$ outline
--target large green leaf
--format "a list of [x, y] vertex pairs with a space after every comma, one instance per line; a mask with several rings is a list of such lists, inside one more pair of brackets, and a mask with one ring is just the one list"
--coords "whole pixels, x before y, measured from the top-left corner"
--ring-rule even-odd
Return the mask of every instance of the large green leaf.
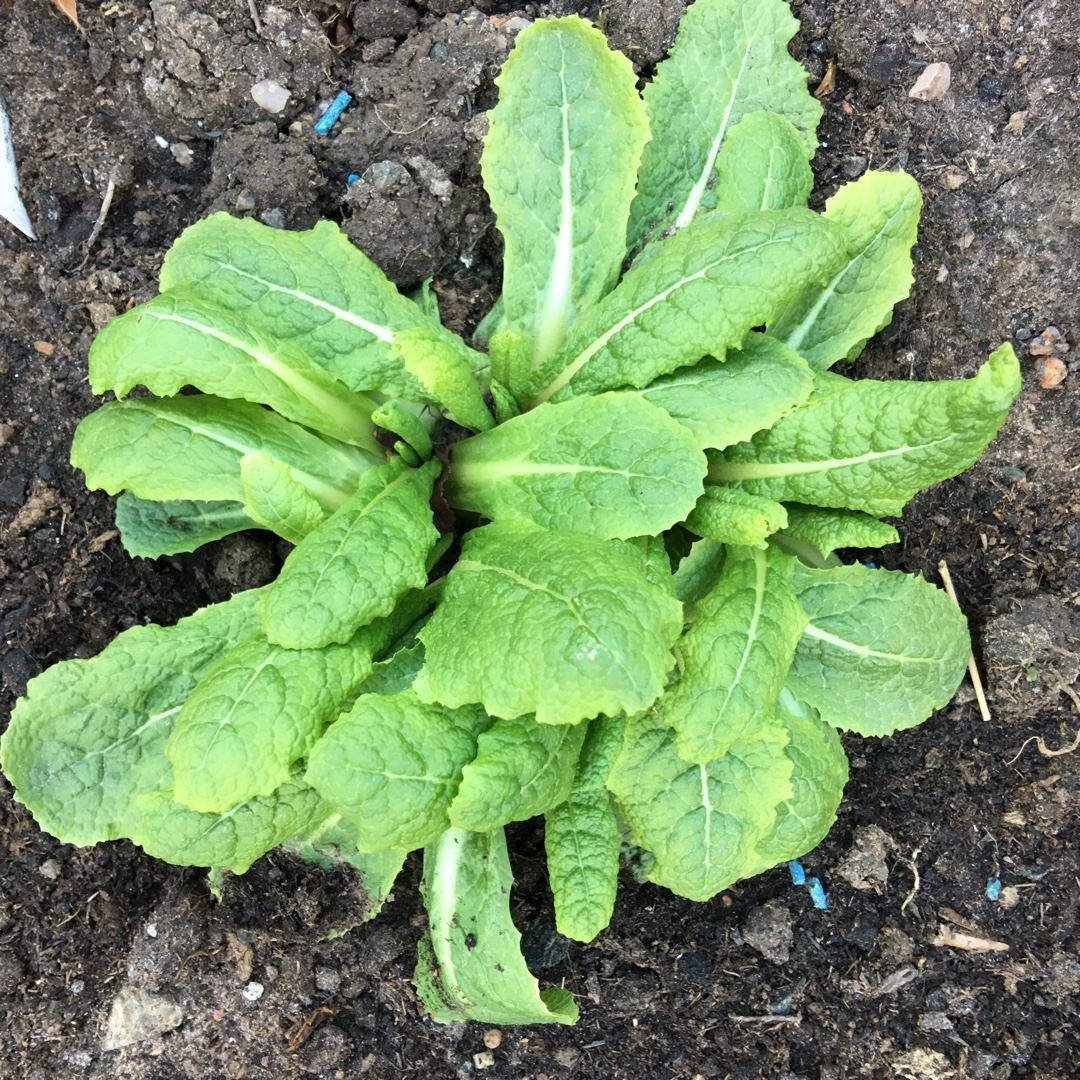
[[809, 287], [800, 299], [769, 324], [769, 332], [805, 358], [815, 370], [824, 370], [839, 360], [857, 358], [867, 340], [891, 321], [894, 304], [907, 297], [913, 280], [910, 250], [915, 243], [922, 198], [916, 181], [905, 172], [870, 172], [843, 187], [826, 204], [825, 217], [842, 228], [847, 236], [848, 256], [828, 281]]
[[291, 649], [308, 649], [349, 641], [358, 628], [390, 613], [406, 590], [423, 588], [427, 581], [427, 553], [438, 538], [429, 507], [432, 485], [442, 466], [436, 460], [419, 469], [411, 469], [398, 457], [389, 463], [363, 475], [351, 500], [305, 537], [289, 555], [278, 578], [264, 592], [258, 608], [268, 640]]
[[625, 57], [609, 49], [603, 35], [578, 17], [539, 21], [521, 33], [497, 81], [500, 101], [489, 113], [489, 130], [481, 163], [486, 187], [505, 243], [503, 300], [505, 323], [532, 342], [532, 362], [540, 363], [557, 351], [577, 316], [601, 298], [616, 280], [625, 250], [625, 229], [639, 161], [649, 132], [633, 69]]
[[152, 501], [141, 499], [126, 491], [117, 500], [116, 521], [124, 548], [130, 555], [151, 558], [193, 551], [204, 544], [260, 525], [245, 514], [241, 503], [226, 500], [214, 502], [187, 500]]
[[450, 479], [445, 492], [452, 505], [480, 513], [491, 520], [522, 519], [551, 530], [577, 531], [609, 539], [659, 533], [685, 517], [700, 494], [707, 464], [691, 433], [660, 409], [634, 394], [610, 393], [544, 405], [452, 447]]
[[828, 557], [838, 548], [878, 548], [899, 541], [899, 535], [893, 526], [861, 512], [788, 503], [786, 507], [788, 520], [783, 529], [784, 537], [808, 544], [820, 555]]
[[243, 507], [245, 513], [261, 525], [296, 545], [327, 518], [327, 511], [295, 474], [291, 466], [260, 451], [246, 454], [240, 459], [240, 477], [245, 496]]
[[426, 664], [413, 685], [422, 699], [454, 706], [480, 702], [489, 714], [509, 719], [534, 712], [539, 723], [572, 723], [604, 713], [635, 712], [648, 707], [659, 694], [674, 662], [670, 649], [682, 628], [681, 605], [669, 594], [645, 579], [639, 557], [625, 544], [572, 533], [552, 533], [517, 522], [497, 523], [473, 531], [465, 538], [461, 558], [447, 577], [442, 601], [419, 635], [426, 648]]
[[854, 565], [821, 571], [797, 565], [791, 580], [809, 619], [786, 680], [795, 697], [817, 709], [824, 721], [839, 728], [876, 736], [917, 725], [951, 700], [965, 672], [971, 650], [965, 618], [944, 592], [914, 575]]
[[746, 490], [779, 501], [789, 501], [862, 510], [872, 515], [899, 515], [908, 499], [929, 485], [955, 475], [970, 466], [996, 434], [1020, 388], [1020, 367], [1010, 344], [998, 348], [973, 379], [919, 383], [864, 381], [854, 382], [829, 373], [819, 374], [819, 387], [807, 402], [748, 442], [723, 450], [712, 459], [708, 477], [715, 482], [737, 483]]
[[628, 239], [631, 248], [671, 227], [684, 228], [698, 212], [711, 206], [710, 192], [716, 178], [716, 162], [729, 129], [746, 114], [766, 109], [784, 116], [797, 127], [810, 153], [816, 146], [815, 129], [823, 109], [807, 90], [807, 74], [787, 52], [787, 43], [799, 26], [784, 0], [696, 0], [682, 20], [674, 48], [643, 93], [653, 137], [644, 153], [638, 179], [638, 195], [631, 209]]
[[793, 560], [777, 550], [731, 546], [718, 585], [697, 604], [694, 622], [677, 646], [682, 666], [681, 678], [663, 697], [664, 720], [676, 730], [676, 750], [686, 761], [703, 764], [727, 752], [733, 744], [751, 740], [772, 721], [772, 712], [807, 619], [789, 582]]
[[133, 834], [138, 822], [135, 798], [168, 782], [170, 771], [163, 747], [184, 702], [208, 667], [237, 640], [256, 631], [255, 592], [245, 592], [224, 603], [209, 606], [171, 627], [137, 626], [122, 633], [94, 659], [60, 662], [29, 682], [27, 695], [16, 703], [9, 726], [0, 741], [3, 770], [16, 789], [16, 798], [30, 809], [40, 825], [65, 842], [82, 846]]
[[311, 750], [305, 780], [319, 791], [325, 801], [351, 823], [353, 839], [360, 851], [375, 852], [386, 849], [410, 851], [434, 842], [450, 825], [447, 810], [459, 787], [463, 767], [477, 755], [477, 733], [490, 722], [479, 708], [471, 706], [456, 710], [421, 702], [411, 690], [388, 697], [364, 693], [348, 713], [335, 722]]
[[654, 854], [649, 879], [691, 900], [705, 900], [761, 868], [756, 846], [768, 835], [777, 818], [777, 805], [792, 797], [792, 763], [784, 752], [788, 736], [779, 723], [763, 724], [751, 742], [737, 744], [721, 757], [702, 765], [688, 763], [675, 752], [674, 733], [656, 709], [628, 720], [625, 744], [607, 781], [635, 844]]
[[531, 403], [628, 386], [641, 387], [708, 354], [721, 360], [727, 349], [739, 345], [751, 329], [769, 321], [801, 294], [809, 282], [826, 280], [844, 253], [842, 231], [805, 208], [708, 217], [691, 225], [666, 241], [655, 257], [631, 269], [618, 286], [578, 322], [564, 348], [535, 374]]
[[520, 935], [510, 918], [509, 899], [512, 876], [502, 829], [486, 834], [450, 829], [424, 851], [423, 895], [429, 918], [429, 932], [420, 942], [415, 981], [419, 996], [436, 1021], [444, 1023], [467, 1019], [496, 1024], [575, 1023], [579, 1013], [571, 993], [557, 989], [540, 991], [520, 952]]

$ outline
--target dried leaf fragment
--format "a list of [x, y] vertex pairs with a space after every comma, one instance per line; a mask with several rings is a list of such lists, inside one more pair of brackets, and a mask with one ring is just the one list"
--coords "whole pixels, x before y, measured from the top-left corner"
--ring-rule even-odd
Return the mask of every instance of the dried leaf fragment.
[[963, 932], [955, 931], [945, 923], [940, 923], [938, 933], [932, 941], [934, 945], [956, 948], [974, 952], [997, 951], [1009, 951], [1009, 945], [995, 940], [979, 937]]
[[910, 98], [927, 102], [941, 99], [948, 92], [951, 82], [951, 70], [949, 65], [945, 63], [931, 63], [926, 66], [908, 92]]
[[76, 0], [51, 0], [52, 5], [72, 22], [76, 27], [81, 29], [79, 21]]

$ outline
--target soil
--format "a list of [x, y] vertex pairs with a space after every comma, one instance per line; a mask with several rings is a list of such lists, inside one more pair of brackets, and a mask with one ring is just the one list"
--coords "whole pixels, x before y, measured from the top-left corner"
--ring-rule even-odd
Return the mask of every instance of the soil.
[[[967, 376], [1002, 339], [1022, 352], [1025, 388], [1005, 428], [976, 468], [915, 498], [880, 563], [936, 579], [945, 558], [971, 623], [994, 719], [982, 721], [969, 688], [924, 726], [880, 741], [845, 737], [853, 774], [835, 829], [803, 863], [826, 886], [826, 911], [780, 867], [701, 905], [625, 877], [612, 927], [587, 947], [554, 935], [537, 822], [513, 827], [514, 911], [539, 978], [577, 993], [583, 1018], [575, 1028], [436, 1025], [426, 1019], [409, 982], [422, 924], [414, 857], [380, 916], [352, 930], [361, 900], [354, 879], [274, 852], [212, 899], [204, 873], [161, 865], [125, 842], [78, 850], [43, 835], [3, 785], [0, 801], [0, 1074], [13, 1080], [345, 1077], [644, 1078], [1070, 1078], [1080, 1074], [1080, 754], [1043, 755], [1071, 745], [1080, 720], [1075, 684], [1080, 667], [1080, 370], [1058, 345], [1068, 378], [1049, 388], [1037, 336], [1052, 325], [1073, 345], [1080, 327], [1080, 8], [1070, 0], [794, 0], [804, 28], [791, 47], [817, 84], [836, 61], [816, 162], [819, 201], [867, 168], [906, 168], [920, 181], [926, 199], [912, 296], [851, 372], [896, 380]], [[188, 557], [131, 560], [117, 542], [110, 498], [87, 492], [66, 459], [73, 426], [96, 405], [84, 378], [88, 343], [107, 318], [152, 295], [162, 255], [184, 226], [219, 208], [296, 229], [331, 217], [404, 288], [432, 275], [446, 322], [468, 332], [494, 300], [500, 247], [476, 167], [494, 80], [514, 32], [506, 17], [578, 12], [597, 19], [646, 76], [670, 44], [684, 5], [674, 0], [461, 5], [457, 0], [313, 0], [259, 8], [261, 31], [243, 2], [128, 0], [80, 6], [81, 32], [43, 0], [0, 0], [0, 68], [27, 207], [42, 237], [36, 245], [0, 222], [0, 667], [4, 715], [30, 678], [58, 659], [95, 654], [120, 630], [149, 620], [164, 623], [272, 577], [284, 553], [261, 533], [234, 537]], [[107, 1017], [121, 990], [153, 995], [168, 1030], [116, 1051], [105, 1048]], [[911, 100], [906, 92], [929, 61], [951, 64], [952, 88], [937, 102]], [[329, 140], [312, 133], [315, 107], [345, 86], [356, 98]], [[250, 100], [251, 84], [272, 77], [292, 91], [286, 111], [271, 117]], [[104, 226], [86, 253], [110, 178], [116, 191]], [[961, 935], [1004, 943], [1005, 950], [969, 951]]]

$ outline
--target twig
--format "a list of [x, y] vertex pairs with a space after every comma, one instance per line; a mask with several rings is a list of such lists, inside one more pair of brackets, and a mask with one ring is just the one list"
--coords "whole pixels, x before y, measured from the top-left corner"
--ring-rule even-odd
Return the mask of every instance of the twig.
[[[1080, 749], [1080, 731], [1079, 729], [1071, 745], [1054, 750], [1048, 748], [1042, 736], [1033, 736], [1026, 740], [1014, 756], [1006, 764], [1011, 765], [1018, 759], [1029, 744], [1034, 741], [1037, 745], [1040, 754], [1045, 757], [1056, 757], [1072, 753]], [[1080, 696], [1057, 675], [1058, 688], [1070, 698], [1080, 714]]]
[[85, 251], [83, 259], [75, 269], [77, 271], [83, 269], [89, 259], [91, 251], [102, 230], [109, 212], [114, 195], [119, 172], [119, 165], [115, 165], [110, 173], [100, 209], [93, 229], [86, 243]]
[[255, 32], [261, 36], [263, 33], [263, 27], [257, 7], [257, 0], [248, 0], [249, 11], [254, 24]]
[[394, 129], [389, 126], [379, 113], [378, 106], [374, 106], [374, 112], [376, 117], [386, 130], [392, 134], [402, 136], [406, 136], [415, 133], [433, 121], [435, 117], [430, 117], [417, 127], [407, 131]]
[[921, 881], [916, 862], [918, 856], [921, 852], [921, 847], [913, 850], [910, 860], [907, 860], [913, 874], [913, 887], [901, 905], [900, 910], [902, 913], [918, 892], [921, 884]]
[[762, 1015], [748, 1016], [729, 1014], [729, 1019], [738, 1023], [786, 1023], [798, 1025], [801, 1024], [801, 1014], [790, 1015], [788, 1014], [766, 1014]]
[[[991, 721], [991, 715], [985, 694], [981, 678], [973, 654], [969, 656], [968, 669], [978, 704], [980, 713], [983, 721]], [[945, 560], [941, 560], [938, 567], [947, 593], [955, 605], [959, 608], [960, 606], [954, 586]]]

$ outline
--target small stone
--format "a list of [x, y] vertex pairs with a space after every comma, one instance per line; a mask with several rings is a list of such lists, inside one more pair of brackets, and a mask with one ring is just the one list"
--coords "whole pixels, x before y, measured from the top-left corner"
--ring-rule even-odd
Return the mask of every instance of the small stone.
[[1035, 356], [1063, 355], [1070, 351], [1070, 347], [1063, 337], [1061, 330], [1055, 326], [1048, 326], [1042, 333], [1030, 341], [1028, 348], [1029, 354]]
[[242, 995], [245, 1000], [253, 1003], [262, 997], [265, 988], [262, 984], [255, 981], [251, 981], [243, 988]]
[[261, 221], [269, 227], [277, 229], [285, 229], [286, 225], [286, 217], [284, 211], [280, 208], [272, 208], [262, 212], [259, 216]]
[[472, 1060], [474, 1067], [478, 1070], [482, 1070], [492, 1066], [495, 1064], [494, 1054], [489, 1051], [485, 1051], [474, 1054]]
[[1065, 363], [1055, 356], [1047, 356], [1041, 359], [1038, 370], [1040, 386], [1045, 389], [1051, 389], [1059, 386], [1066, 380], [1068, 369]]
[[60, 864], [54, 859], [48, 859], [42, 863], [38, 870], [39, 874], [47, 880], [52, 881], [57, 880], [60, 875]]
[[942, 173], [940, 179], [940, 184], [945, 190], [952, 191], [957, 189], [967, 182], [969, 178], [968, 173], [956, 166], [950, 165]]
[[35, 351], [45, 356], [52, 356], [55, 351], [55, 346], [51, 343], [43, 340], [33, 341], [33, 347]]
[[175, 160], [181, 167], [188, 168], [193, 163], [194, 157], [192, 150], [186, 143], [179, 142], [170, 145], [170, 150]]
[[908, 92], [910, 98], [927, 102], [938, 100], [945, 96], [949, 89], [951, 82], [951, 70], [949, 65], [945, 63], [931, 63], [926, 66]]
[[925, 1032], [941, 1032], [950, 1031], [954, 1028], [952, 1022], [944, 1012], [927, 1012], [920, 1017], [918, 1025], [920, 1029]]
[[362, 178], [369, 183], [376, 191], [383, 192], [390, 191], [410, 179], [408, 172], [403, 166], [396, 162], [387, 160], [372, 163], [365, 172]]
[[253, 210], [257, 204], [254, 196], [249, 190], [244, 190], [237, 195], [234, 206], [236, 210], [241, 212]]
[[485, 1046], [489, 1049], [495, 1049], [500, 1046], [502, 1039], [502, 1033], [500, 1029], [495, 1028], [485, 1031], [483, 1039]]
[[875, 824], [857, 830], [854, 837], [854, 843], [835, 871], [857, 889], [881, 892], [888, 880], [887, 854], [896, 847], [895, 841]]
[[841, 171], [845, 178], [852, 180], [856, 179], [863, 174], [868, 166], [869, 160], [867, 156], [859, 154], [850, 154], [844, 156], [841, 166]]
[[158, 930], [156, 924], [152, 923], [146, 926], [145, 931], [146, 935], [151, 938], [156, 938], [158, 935]]
[[181, 1008], [169, 999], [127, 986], [122, 988], [113, 1002], [103, 1043], [103, 1050], [114, 1050], [179, 1027], [184, 1018]]
[[525, 29], [532, 24], [532, 20], [522, 16], [516, 16], [507, 20], [502, 27], [503, 31], [509, 33], [517, 33]]
[[791, 913], [784, 905], [775, 900], [751, 910], [741, 931], [744, 940], [767, 959], [775, 963], [784, 963], [788, 961], [793, 940], [793, 921]]
[[335, 993], [340, 989], [341, 983], [341, 973], [335, 968], [321, 966], [317, 966], [314, 975], [316, 989], [325, 992]]
[[449, 52], [445, 45], [441, 43], [435, 43], [431, 48], [428, 55], [431, 60], [442, 62], [448, 60]]
[[91, 301], [86, 306], [95, 329], [100, 331], [117, 314], [116, 309], [113, 305], [102, 301]]
[[0, 447], [3, 447], [14, 440], [16, 433], [16, 429], [11, 423], [0, 423]]
[[278, 114], [284, 110], [290, 97], [290, 91], [273, 79], [265, 79], [251, 86], [251, 97], [259, 107], [271, 114]]

